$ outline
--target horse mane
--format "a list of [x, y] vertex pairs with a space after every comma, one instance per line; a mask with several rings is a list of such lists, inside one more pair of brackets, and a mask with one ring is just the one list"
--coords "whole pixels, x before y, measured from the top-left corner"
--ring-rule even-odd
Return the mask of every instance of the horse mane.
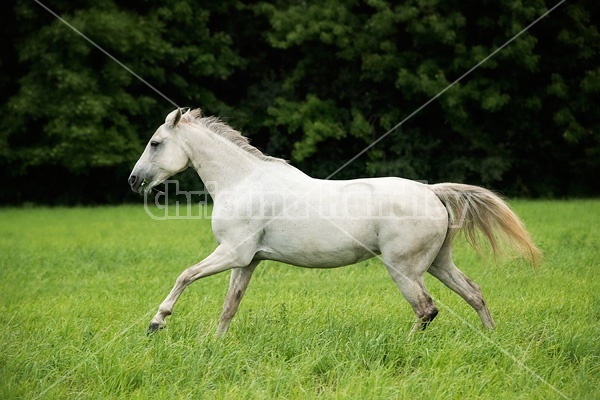
[[217, 117], [211, 116], [207, 117], [203, 117], [200, 109], [189, 109], [181, 118], [181, 122], [185, 122], [193, 124], [199, 125], [224, 138], [241, 148], [243, 150], [251, 154], [264, 161], [269, 161], [280, 162], [288, 164], [288, 161], [283, 159], [266, 155], [257, 148], [249, 144], [250, 139], [223, 122]]

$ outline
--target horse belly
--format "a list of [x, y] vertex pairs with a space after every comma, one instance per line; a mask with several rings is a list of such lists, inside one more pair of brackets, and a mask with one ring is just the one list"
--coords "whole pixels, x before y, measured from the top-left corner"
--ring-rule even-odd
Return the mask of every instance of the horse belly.
[[256, 254], [255, 259], [269, 259], [303, 267], [320, 268], [334, 268], [356, 263], [370, 258], [379, 254], [375, 229], [364, 223], [359, 226], [354, 226], [334, 220], [322, 220], [308, 224], [298, 221], [283, 223], [275, 223], [266, 230], [259, 250]]

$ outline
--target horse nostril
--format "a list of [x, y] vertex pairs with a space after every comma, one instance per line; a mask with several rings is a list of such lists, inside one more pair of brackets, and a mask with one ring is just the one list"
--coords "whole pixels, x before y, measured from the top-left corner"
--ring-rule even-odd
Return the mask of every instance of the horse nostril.
[[138, 178], [134, 175], [131, 175], [128, 180], [129, 184], [132, 186], [136, 183], [137, 179]]

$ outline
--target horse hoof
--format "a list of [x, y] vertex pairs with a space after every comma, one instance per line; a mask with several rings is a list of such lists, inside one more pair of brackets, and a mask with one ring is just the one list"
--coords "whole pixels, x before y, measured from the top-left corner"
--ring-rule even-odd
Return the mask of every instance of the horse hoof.
[[147, 331], [147, 334], [150, 335], [164, 328], [163, 327], [161, 324], [154, 322], [152, 322], [149, 327]]

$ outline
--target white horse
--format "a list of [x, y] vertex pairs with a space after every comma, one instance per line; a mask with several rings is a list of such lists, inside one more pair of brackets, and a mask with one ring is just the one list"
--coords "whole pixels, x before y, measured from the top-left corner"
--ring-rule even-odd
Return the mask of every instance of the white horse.
[[484, 326], [491, 329], [494, 324], [479, 287], [459, 270], [453, 262], [451, 248], [453, 235], [462, 229], [477, 250], [477, 231], [482, 232], [496, 253], [502, 237], [535, 265], [539, 252], [519, 219], [498, 196], [481, 187], [449, 183], [431, 185], [393, 177], [336, 181], [313, 179], [281, 159], [267, 156], [248, 143], [248, 139], [214, 117], [202, 117], [199, 109], [183, 113], [178, 109], [170, 113], [152, 137], [129, 177], [129, 184], [134, 192], [145, 193], [171, 176], [191, 166], [195, 169], [213, 198], [212, 227], [218, 246], [211, 255], [183, 272], [151, 321], [149, 333], [162, 328], [183, 290], [195, 280], [232, 269], [231, 277], [218, 328], [219, 335], [225, 334], [245, 292], [254, 270], [261, 260], [274, 260], [303, 267], [326, 268], [345, 266], [376, 256], [380, 258], [400, 291], [413, 308], [417, 318], [413, 331], [425, 328], [439, 312], [424, 285], [424, 272], [430, 273], [459, 295], [476, 310]]

